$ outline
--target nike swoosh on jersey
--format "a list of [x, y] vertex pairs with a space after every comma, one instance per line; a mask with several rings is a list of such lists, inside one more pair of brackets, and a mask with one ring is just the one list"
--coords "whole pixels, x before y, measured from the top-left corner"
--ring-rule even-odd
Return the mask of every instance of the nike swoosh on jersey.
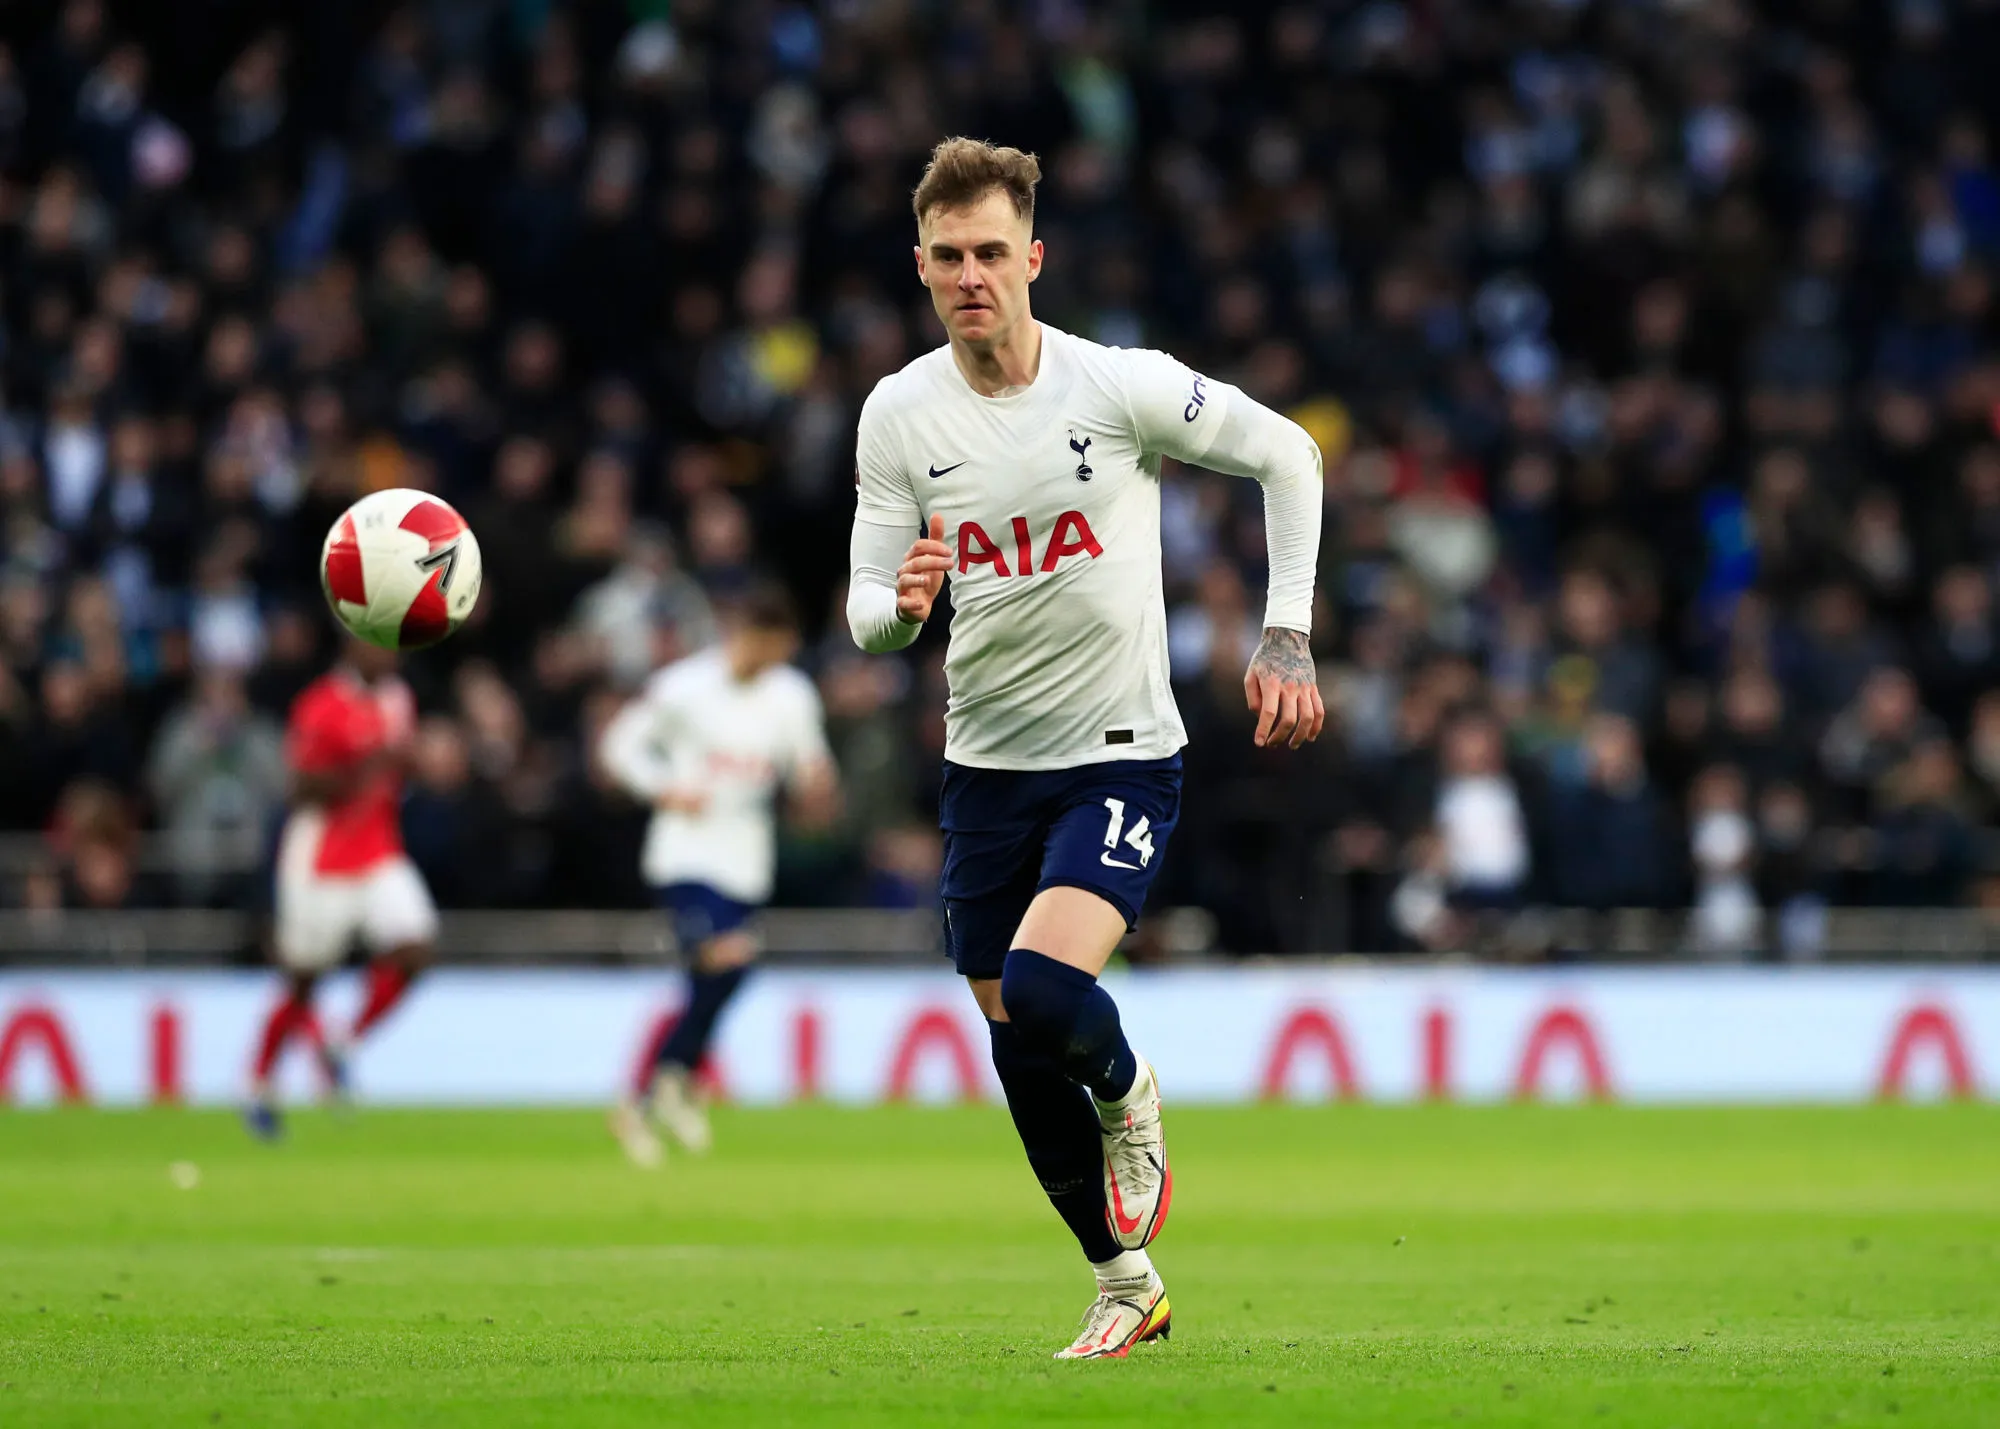
[[1108, 852], [1100, 854], [1101, 862], [1104, 866], [1134, 871], [1139, 871], [1140, 866], [1126, 862], [1112, 859]]
[[965, 460], [941, 469], [931, 465], [928, 470], [928, 476], [932, 479], [936, 479], [965, 465]]

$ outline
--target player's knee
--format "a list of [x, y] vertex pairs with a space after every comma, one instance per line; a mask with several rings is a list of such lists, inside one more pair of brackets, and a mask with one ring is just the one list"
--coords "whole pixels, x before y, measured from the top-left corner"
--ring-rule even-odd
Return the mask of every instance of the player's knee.
[[696, 966], [701, 972], [714, 973], [725, 972], [748, 966], [756, 960], [758, 949], [756, 939], [747, 932], [730, 932], [705, 940], [696, 953]]
[[413, 976], [428, 967], [434, 959], [434, 949], [432, 944], [426, 941], [409, 941], [397, 945], [382, 955], [382, 960], [402, 969], [406, 974]]
[[1013, 950], [1007, 955], [998, 984], [999, 1001], [1006, 1020], [1025, 1033], [1037, 1027], [1041, 998], [1032, 967], [1022, 956], [1022, 950]]
[[990, 1022], [1004, 1025], [1010, 1021], [1002, 998], [1002, 984], [999, 978], [967, 978], [967, 982], [976, 1003], [984, 1017]]
[[1001, 1000], [1009, 1020], [1030, 1040], [1039, 1044], [1066, 1043], [1077, 1017], [1080, 1000], [1095, 981], [1089, 975], [1028, 949], [1018, 948], [1008, 953], [1003, 967], [1000, 989]]
[[1010, 1022], [988, 1018], [988, 1026], [992, 1060], [1004, 1083], [1010, 1073], [1025, 1065], [1029, 1060], [1029, 1055], [1021, 1040], [1018, 1029]]

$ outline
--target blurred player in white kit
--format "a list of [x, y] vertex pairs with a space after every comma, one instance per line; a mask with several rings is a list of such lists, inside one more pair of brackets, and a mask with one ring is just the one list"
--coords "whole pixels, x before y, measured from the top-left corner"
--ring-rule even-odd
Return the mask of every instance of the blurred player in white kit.
[[781, 588], [756, 588], [725, 615], [723, 639], [714, 647], [655, 672], [642, 691], [607, 726], [598, 749], [602, 766], [626, 791], [655, 809], [642, 851], [642, 873], [673, 925], [688, 971], [688, 992], [678, 1020], [657, 1049], [655, 1065], [641, 1097], [613, 1109], [612, 1128], [634, 1161], [652, 1165], [662, 1155], [654, 1124], [692, 1152], [706, 1151], [712, 1135], [696, 1075], [725, 1007], [738, 990], [761, 949], [750, 920], [773, 892], [778, 795], [788, 793], [799, 821], [824, 824], [834, 813], [838, 785], [824, 735], [820, 701], [810, 678], [789, 663], [800, 646], [796, 613]]

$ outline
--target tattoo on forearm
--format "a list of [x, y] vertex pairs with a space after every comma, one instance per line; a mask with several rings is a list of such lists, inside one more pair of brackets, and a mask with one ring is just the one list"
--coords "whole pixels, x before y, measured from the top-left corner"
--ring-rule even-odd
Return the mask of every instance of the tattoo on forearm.
[[1265, 629], [1259, 645], [1250, 663], [1250, 671], [1261, 676], [1267, 675], [1286, 683], [1311, 684], [1315, 682], [1315, 668], [1307, 637], [1302, 632], [1273, 627]]

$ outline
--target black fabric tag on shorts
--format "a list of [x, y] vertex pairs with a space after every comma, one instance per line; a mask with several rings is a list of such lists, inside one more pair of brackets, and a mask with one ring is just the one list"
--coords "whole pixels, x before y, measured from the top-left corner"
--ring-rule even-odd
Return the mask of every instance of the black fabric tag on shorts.
[[1128, 745], [1134, 743], [1134, 732], [1130, 729], [1106, 730], [1104, 737], [1105, 745]]

